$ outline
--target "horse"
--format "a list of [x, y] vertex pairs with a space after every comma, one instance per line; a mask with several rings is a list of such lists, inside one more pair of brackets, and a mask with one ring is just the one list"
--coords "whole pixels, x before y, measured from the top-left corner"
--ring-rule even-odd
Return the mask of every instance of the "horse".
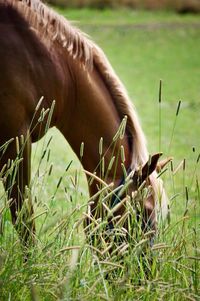
[[[121, 187], [125, 182], [124, 169], [131, 182], [126, 193], [131, 195], [138, 190], [139, 186], [151, 186], [151, 193], [142, 201], [144, 230], [148, 224], [152, 230], [156, 230], [158, 219], [158, 211], [162, 211], [162, 216], [166, 215], [168, 202], [162, 182], [157, 173], [158, 168], [162, 168], [169, 160], [158, 161], [160, 157], [159, 153], [149, 157], [146, 144], [146, 140], [135, 109], [123, 85], [111, 66], [103, 51], [85, 34], [75, 27], [66, 19], [58, 14], [39, 0], [1, 0], [0, 9], [0, 127], [0, 160], [1, 177], [8, 195], [12, 221], [24, 245], [28, 245], [35, 232], [35, 225], [33, 217], [33, 205], [29, 202], [29, 206], [23, 206], [27, 190], [30, 184], [31, 164], [31, 144], [45, 135], [47, 122], [50, 128], [54, 126], [64, 135], [81, 162], [88, 178], [89, 193], [93, 200], [89, 205], [88, 224], [93, 217], [97, 216], [99, 181], [102, 177], [99, 161], [99, 145], [101, 140], [101, 151], [104, 162], [104, 169], [108, 171], [105, 180], [109, 187], [112, 182], [114, 189]], [[124, 197], [117, 193], [112, 199], [112, 207], [121, 202]], [[20, 159], [16, 165], [13, 172], [6, 172], [19, 156], [20, 152]], [[124, 205], [115, 213], [120, 216], [126, 210]], [[80, 146], [84, 142], [84, 156], [80, 158]], [[120, 127], [124, 134], [116, 136]], [[48, 118], [46, 112], [51, 112], [51, 119]], [[111, 168], [110, 161], [115, 161]], [[119, 154], [123, 150], [123, 158]]]

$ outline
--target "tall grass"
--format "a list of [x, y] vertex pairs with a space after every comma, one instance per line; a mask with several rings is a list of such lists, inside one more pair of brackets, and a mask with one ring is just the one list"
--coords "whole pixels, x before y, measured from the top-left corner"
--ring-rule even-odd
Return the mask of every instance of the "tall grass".
[[[25, 263], [20, 241], [11, 223], [9, 205], [6, 200], [7, 193], [1, 191], [0, 208], [1, 224], [0, 249], [0, 300], [161, 300], [198, 300], [200, 293], [199, 279], [200, 275], [200, 229], [199, 225], [200, 203], [200, 190], [197, 172], [200, 156], [196, 153], [192, 178], [187, 182], [185, 176], [187, 172], [187, 161], [176, 167], [172, 164], [164, 174], [168, 183], [172, 188], [169, 196], [170, 200], [171, 220], [161, 224], [152, 246], [150, 246], [151, 232], [143, 233], [135, 213], [134, 205], [129, 198], [126, 202], [128, 216], [129, 232], [123, 226], [123, 218], [116, 222], [113, 230], [108, 232], [107, 223], [107, 218], [92, 219], [91, 223], [87, 228], [85, 237], [83, 222], [87, 214], [88, 197], [86, 193], [81, 193], [81, 178], [80, 167], [76, 167], [72, 172], [73, 164], [70, 160], [61, 175], [57, 179], [49, 193], [48, 188], [53, 171], [51, 160], [51, 145], [54, 138], [47, 135], [36, 152], [35, 156], [39, 154], [32, 178], [31, 189], [35, 212], [33, 218], [37, 225], [36, 242], [35, 246], [30, 247], [28, 259]], [[99, 200], [105, 200], [112, 188], [104, 184], [99, 193]], [[174, 125], [172, 129], [171, 139], [172, 141], [180, 109], [180, 101], [174, 115]], [[177, 216], [175, 208], [180, 206], [184, 209]], [[176, 186], [177, 178], [182, 178], [182, 186]], [[99, 145], [100, 160], [102, 153], [102, 139]], [[84, 156], [83, 144], [80, 148], [81, 156]], [[119, 128], [118, 136], [123, 132], [123, 127]], [[62, 205], [55, 204], [62, 198]], [[159, 97], [160, 104], [162, 97], [160, 88]], [[111, 212], [104, 201], [106, 211]]]

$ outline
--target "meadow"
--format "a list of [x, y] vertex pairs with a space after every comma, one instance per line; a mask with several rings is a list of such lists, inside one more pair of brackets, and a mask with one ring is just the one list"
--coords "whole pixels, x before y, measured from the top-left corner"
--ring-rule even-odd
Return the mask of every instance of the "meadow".
[[[139, 300], [200, 300], [200, 190], [199, 186], [200, 142], [200, 24], [199, 17], [191, 15], [179, 16], [171, 12], [152, 12], [125, 10], [66, 10], [56, 9], [89, 35], [103, 49], [126, 88], [136, 108], [148, 141], [149, 153], [163, 151], [163, 157], [172, 156], [174, 159], [162, 176], [170, 201], [171, 218], [161, 227], [153, 248], [143, 256], [141, 250], [146, 241], [144, 236], [132, 241], [122, 260], [116, 256], [99, 258], [85, 239], [82, 223], [88, 199], [87, 183], [80, 164], [65, 140], [55, 129], [51, 129], [43, 140], [33, 146], [32, 163], [32, 196], [35, 206], [35, 218], [37, 225], [37, 245], [30, 250], [30, 260], [24, 264], [19, 240], [11, 224], [10, 217], [5, 195], [1, 188], [0, 193], [0, 300]], [[160, 79], [162, 84], [162, 96], [159, 102], [159, 91]]]

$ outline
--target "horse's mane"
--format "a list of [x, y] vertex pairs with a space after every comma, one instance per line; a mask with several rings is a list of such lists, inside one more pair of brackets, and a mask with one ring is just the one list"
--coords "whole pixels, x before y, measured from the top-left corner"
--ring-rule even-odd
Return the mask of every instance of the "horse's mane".
[[61, 44], [74, 59], [79, 59], [85, 68], [97, 68], [98, 71], [102, 79], [109, 90], [118, 112], [121, 119], [126, 115], [128, 117], [127, 124], [127, 132], [133, 139], [131, 140], [133, 157], [132, 158], [132, 168], [136, 168], [148, 159], [148, 154], [147, 152], [145, 138], [136, 113], [130, 101], [126, 91], [123, 85], [115, 73], [103, 52], [103, 51], [82, 32], [78, 29], [71, 25], [69, 21], [55, 12], [39, 0], [3, 0], [3, 3], [10, 5], [17, 9], [25, 18], [33, 29], [37, 30], [41, 33], [42, 28], [42, 34], [50, 36], [51, 40], [56, 41]]

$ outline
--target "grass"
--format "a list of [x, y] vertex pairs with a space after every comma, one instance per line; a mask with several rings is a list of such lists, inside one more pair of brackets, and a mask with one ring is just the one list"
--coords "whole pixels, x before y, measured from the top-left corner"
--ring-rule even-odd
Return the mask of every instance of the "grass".
[[[163, 176], [171, 202], [171, 224], [163, 225], [152, 249], [142, 255], [142, 248], [145, 244], [145, 236], [136, 238], [134, 234], [129, 242], [130, 247], [123, 257], [97, 256], [84, 237], [82, 221], [88, 197], [86, 180], [79, 163], [68, 145], [55, 129], [51, 130], [45, 138], [33, 147], [32, 195], [35, 200], [35, 218], [37, 222], [37, 246], [30, 250], [30, 260], [24, 264], [18, 237], [12, 227], [4, 192], [0, 193], [0, 210], [2, 219], [0, 230], [0, 300], [143, 300], [200, 300], [199, 278], [200, 274], [200, 217], [199, 160], [200, 145], [199, 138], [200, 119], [199, 94], [200, 65], [199, 56], [200, 51], [199, 24], [198, 18], [194, 16], [180, 17], [170, 12], [149, 13], [123, 10], [113, 11], [68, 10], [61, 12], [70, 19], [79, 20], [79, 26], [85, 31], [103, 48], [126, 87], [136, 107], [149, 143], [149, 149], [152, 153], [162, 149], [165, 156], [169, 155], [174, 157], [173, 165]], [[162, 78], [162, 100], [159, 105], [158, 97], [159, 82]], [[173, 172], [184, 158], [187, 165], [181, 165], [175, 174]], [[176, 111], [180, 99], [181, 103], [179, 112]], [[45, 156], [42, 155], [47, 148]]]
[[[95, 27], [108, 25], [119, 26], [124, 25], [147, 24], [150, 22], [152, 23], [165, 22], [168, 24], [171, 22], [175, 22], [179, 24], [186, 23], [190, 23], [190, 22], [199, 24], [198, 20], [198, 16], [195, 16], [191, 14], [187, 14], [183, 16], [181, 16], [171, 11], [163, 10], [155, 12], [156, 11], [144, 11], [128, 9], [123, 9], [116, 10], [108, 9], [102, 10], [83, 8], [78, 10], [76, 9], [70, 9], [56, 8], [56, 10], [67, 18], [82, 26], [88, 25], [92, 25]], [[88, 31], [92, 31], [92, 27]]]

